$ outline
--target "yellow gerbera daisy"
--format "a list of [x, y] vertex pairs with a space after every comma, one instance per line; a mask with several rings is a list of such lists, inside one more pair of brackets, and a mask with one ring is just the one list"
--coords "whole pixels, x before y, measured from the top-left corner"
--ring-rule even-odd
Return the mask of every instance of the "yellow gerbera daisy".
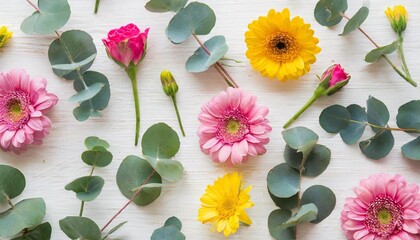
[[250, 199], [249, 192], [253, 186], [249, 186], [243, 190], [244, 184], [242, 181], [242, 176], [236, 172], [226, 174], [222, 177], [217, 179], [214, 183], [214, 185], [208, 185], [205, 193], [200, 199], [202, 206], [199, 210], [198, 216], [198, 220], [204, 223], [212, 222], [213, 224], [211, 231], [223, 232], [226, 237], [236, 232], [239, 227], [240, 222], [250, 225], [252, 222], [244, 209], [253, 207], [254, 203]]
[[391, 25], [395, 32], [399, 33], [399, 34], [403, 32], [406, 28], [408, 19], [408, 14], [405, 7], [403, 5], [399, 5], [392, 8], [388, 7], [385, 13], [389, 20]]
[[11, 37], [13, 33], [10, 31], [9, 31], [7, 27], [3, 26], [0, 29], [0, 48], [6, 44], [6, 43]]
[[319, 40], [313, 36], [314, 32], [310, 27], [310, 24], [306, 24], [302, 18], [298, 17], [291, 19], [289, 9], [285, 8], [282, 12], [276, 12], [273, 8], [269, 11], [267, 16], [262, 16], [248, 25], [249, 30], [245, 34], [245, 39], [248, 49], [246, 54], [250, 61], [252, 66], [264, 76], [266, 76], [284, 81], [291, 79], [296, 79], [300, 76], [306, 74], [310, 69], [310, 65], [316, 61], [315, 54], [319, 53], [321, 49], [317, 45]]

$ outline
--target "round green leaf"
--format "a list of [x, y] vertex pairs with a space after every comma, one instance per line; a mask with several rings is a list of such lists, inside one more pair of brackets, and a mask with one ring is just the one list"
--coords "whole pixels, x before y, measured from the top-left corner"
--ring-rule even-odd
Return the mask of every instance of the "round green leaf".
[[323, 145], [317, 144], [316, 144], [306, 160], [304, 166], [304, 170], [302, 173], [303, 176], [314, 177], [318, 176], [325, 171], [329, 164], [330, 163], [331, 153], [330, 149]]
[[269, 192], [275, 196], [281, 198], [287, 198], [291, 197], [296, 194], [299, 190], [299, 172], [295, 169], [289, 167], [286, 163], [282, 163], [271, 169], [267, 176], [267, 180], [268, 188]]
[[205, 42], [204, 45], [209, 52], [209, 55], [201, 46], [196, 50], [193, 55], [189, 57], [186, 63], [186, 68], [188, 72], [202, 72], [206, 71], [210, 67], [224, 57], [228, 50], [228, 47], [224, 36], [215, 36]]
[[361, 142], [360, 141], [359, 146], [364, 155], [371, 159], [377, 160], [387, 156], [392, 149], [394, 145], [394, 138], [390, 130], [383, 130], [379, 132], [376, 135], [369, 139]]
[[286, 198], [280, 198], [275, 196], [269, 191], [268, 191], [271, 198], [275, 204], [277, 206], [282, 209], [292, 209], [297, 207], [298, 205], [298, 194], [293, 195], [292, 197]]
[[[420, 131], [420, 100], [413, 100], [403, 105], [398, 109], [397, 120], [397, 124], [399, 128], [407, 129], [415, 129]], [[407, 130], [406, 132], [410, 132], [411, 131]]]
[[345, 36], [347, 35], [361, 26], [361, 24], [365, 21], [368, 16], [369, 12], [369, 9], [366, 7], [364, 6], [359, 9], [359, 10], [347, 23], [345, 26], [342, 34], [338, 34], [341, 36]]
[[352, 120], [362, 123], [350, 122], [348, 126], [340, 131], [340, 135], [343, 141], [347, 144], [354, 144], [360, 139], [364, 132], [366, 125], [367, 120], [367, 116], [365, 110], [365, 109], [358, 105], [354, 104], [347, 106], [347, 109], [349, 112]]
[[16, 238], [11, 239], [14, 240], [50, 240], [51, 236], [52, 229], [50, 224], [47, 222], [40, 225], [39, 225], [32, 229], [28, 229], [28, 232], [21, 236]]
[[97, 224], [89, 218], [83, 217], [70, 216], [63, 219], [59, 221], [60, 229], [71, 239], [77, 239], [96, 240], [100, 240], [101, 238], [101, 233], [99, 228]]
[[304, 127], [297, 127], [289, 129], [288, 129], [282, 132], [282, 134], [283, 138], [288, 145], [292, 148], [298, 150], [298, 152], [302, 152], [303, 156], [304, 157], [301, 158], [306, 159], [309, 154], [310, 153], [317, 142], [319, 137], [316, 133], [309, 129]]
[[169, 159], [158, 159], [156, 163], [156, 165], [155, 169], [161, 176], [161, 177], [170, 182], [174, 182], [179, 180], [183, 177], [184, 171], [182, 164], [178, 161], [173, 160]]
[[164, 226], [174, 226], [179, 230], [183, 229], [182, 228], [182, 223], [177, 217], [173, 216], [173, 217], [168, 218], [165, 222]]
[[[72, 71], [57, 69], [53, 68], [53, 72], [58, 76], [70, 80], [79, 79], [79, 73], [82, 74], [89, 69], [95, 59], [91, 57], [96, 55], [97, 51], [95, 45], [91, 36], [87, 33], [83, 31], [79, 30], [69, 30], [61, 34], [61, 37], [53, 41], [50, 46], [48, 52], [49, 61], [53, 66], [62, 64], [85, 63], [81, 66]], [[87, 58], [91, 61], [86, 61]]]
[[94, 150], [92, 149], [96, 146], [104, 147], [105, 148], [109, 148], [110, 146], [108, 142], [99, 138], [95, 136], [89, 136], [91, 137], [87, 137], [84, 142], [85, 146], [90, 150]]
[[77, 179], [66, 185], [65, 188], [66, 190], [75, 192], [78, 199], [82, 201], [87, 201], [87, 202], [95, 200], [99, 195], [104, 185], [104, 180], [102, 177], [96, 176], [86, 176]]
[[[367, 101], [367, 118], [369, 123], [375, 125], [379, 126], [384, 127], [386, 126], [389, 120], [390, 116], [389, 112], [385, 104], [372, 96], [369, 96], [369, 98]], [[374, 132], [378, 132], [382, 130], [373, 126], [372, 129]]]
[[214, 26], [216, 21], [216, 17], [214, 11], [207, 5], [202, 3], [196, 2], [192, 2], [185, 7], [180, 10], [170, 21], [168, 26], [166, 29], [166, 35], [172, 42], [177, 44], [182, 42], [188, 39], [192, 34], [201, 35], [208, 35]]
[[41, 198], [34, 198], [32, 199], [25, 199], [14, 205], [14, 207], [4, 212], [0, 213], [0, 237], [11, 237], [17, 234], [26, 228], [31, 228], [40, 224], [45, 215], [45, 210], [46, 208], [44, 200]]
[[315, 204], [318, 209], [318, 213], [316, 219], [311, 222], [313, 223], [319, 223], [329, 216], [335, 207], [336, 202], [336, 198], [334, 193], [328, 188], [324, 186], [320, 185], [315, 185], [308, 188], [303, 194], [301, 200], [301, 204], [307, 204], [311, 203]]
[[172, 226], [165, 226], [155, 230], [152, 235], [151, 238], [151, 240], [185, 240], [186, 238], [184, 234], [180, 232], [180, 231], [176, 226], [170, 225]]
[[394, 41], [394, 42], [388, 45], [373, 49], [365, 56], [365, 61], [369, 63], [371, 63], [375, 62], [380, 59], [383, 55], [390, 54], [394, 52], [398, 49], [399, 44], [398, 41]]
[[331, 133], [337, 133], [348, 126], [350, 122], [351, 116], [348, 110], [344, 106], [338, 105], [333, 105], [324, 109], [321, 113], [319, 117], [319, 122], [321, 126], [326, 132]]
[[416, 139], [407, 143], [401, 147], [402, 152], [404, 156], [410, 159], [415, 160], [420, 160], [420, 137], [417, 137]]
[[320, 0], [317, 4], [315, 8], [314, 13], [315, 18], [318, 23], [324, 26], [328, 26], [328, 27], [336, 25], [341, 21], [343, 17], [339, 14], [344, 12], [348, 9], [347, 0]]
[[178, 152], [180, 145], [179, 137], [175, 131], [165, 123], [157, 123], [148, 128], [144, 134], [141, 141], [142, 151], [144, 155], [152, 157], [159, 159], [170, 159]]
[[298, 170], [299, 170], [302, 162], [303, 156], [303, 154], [295, 149], [292, 148], [288, 145], [285, 146], [284, 154], [284, 158], [286, 162], [289, 166]]
[[186, 5], [186, 4], [188, 0], [150, 0], [150, 1], [146, 3], [145, 7], [148, 11], [153, 12], [161, 13], [166, 12], [177, 12]]
[[294, 227], [284, 228], [282, 226], [283, 222], [284, 223], [291, 217], [292, 213], [290, 210], [286, 209], [278, 209], [271, 212], [268, 218], [268, 226], [270, 234], [272, 237], [278, 240], [294, 240], [295, 231]]
[[310, 222], [316, 219], [318, 212], [318, 210], [315, 204], [311, 203], [307, 204], [305, 204], [300, 207], [296, 213], [285, 222], [281, 225], [285, 228], [298, 225], [299, 224], [305, 222]]
[[98, 82], [96, 82], [89, 86], [88, 86], [81, 90], [76, 94], [72, 96], [68, 99], [68, 101], [73, 102], [82, 102], [90, 99], [97, 95], [105, 85], [105, 84]]
[[26, 185], [26, 183], [24, 175], [17, 169], [10, 166], [4, 165], [0, 165], [0, 204], [5, 203], [7, 203], [8, 199], [12, 199], [20, 195], [24, 189]]
[[112, 161], [113, 157], [112, 153], [108, 151], [103, 147], [99, 146], [95, 146], [92, 150], [90, 150], [83, 152], [81, 157], [83, 161], [84, 162], [88, 165], [98, 167], [105, 167], [109, 165]]
[[31, 34], [49, 34], [53, 33], [60, 28], [66, 24], [70, 17], [71, 12], [70, 7], [67, 0], [38, 0], [38, 7], [40, 11], [35, 12], [24, 20], [21, 25], [21, 29], [24, 33]]
[[[134, 195], [136, 190], [133, 191], [133, 189], [137, 189], [143, 185], [149, 183], [162, 183], [162, 180], [160, 176], [152, 167], [147, 161], [136, 156], [130, 156], [126, 157], [122, 162], [118, 170], [116, 180], [117, 178], [117, 184], [121, 192], [126, 198], [130, 199]], [[134, 198], [133, 202], [138, 205], [142, 206], [147, 205], [151, 203], [157, 199], [160, 195], [161, 191], [161, 187], [155, 187], [153, 188], [143, 188], [138, 196]]]

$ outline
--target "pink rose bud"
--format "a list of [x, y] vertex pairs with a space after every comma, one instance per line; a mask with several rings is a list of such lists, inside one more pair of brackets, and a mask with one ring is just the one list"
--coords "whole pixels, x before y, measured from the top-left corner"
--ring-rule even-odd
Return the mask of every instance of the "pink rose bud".
[[324, 73], [321, 79], [322, 80], [324, 80], [327, 76], [331, 75], [328, 86], [331, 87], [335, 85], [339, 82], [341, 82], [349, 79], [350, 78], [349, 74], [347, 74], [341, 66], [340, 64], [334, 64], [334, 65], [327, 69]]
[[134, 24], [130, 23], [117, 29], [113, 29], [108, 33], [108, 37], [103, 39], [102, 40], [106, 48], [107, 53], [109, 57], [113, 59], [116, 63], [123, 66], [127, 68], [131, 63], [136, 66], [137, 66], [144, 57], [146, 51], [146, 45], [148, 34], [149, 28], [146, 28], [144, 32], [141, 32], [138, 27]]

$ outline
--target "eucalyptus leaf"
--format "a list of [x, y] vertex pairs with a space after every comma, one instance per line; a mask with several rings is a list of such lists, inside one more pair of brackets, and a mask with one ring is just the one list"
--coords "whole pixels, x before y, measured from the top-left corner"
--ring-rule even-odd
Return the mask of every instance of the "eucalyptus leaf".
[[268, 225], [269, 231], [271, 236], [277, 240], [294, 240], [295, 238], [295, 231], [294, 227], [284, 228], [282, 226], [283, 222], [284, 223], [291, 217], [292, 213], [290, 210], [286, 209], [278, 209], [271, 212], [268, 218]]
[[[304, 176], [315, 177], [319, 175], [326, 170], [329, 164], [331, 156], [331, 152], [325, 145], [316, 144], [313, 149], [308, 156], [303, 167], [302, 175]], [[286, 145], [284, 153], [284, 157], [286, 162], [289, 166], [294, 168], [298, 170], [301, 168], [302, 160], [302, 153], [300, 153]]]
[[32, 229], [28, 229], [28, 231], [24, 234], [23, 235], [12, 239], [13, 240], [50, 240], [51, 236], [52, 229], [50, 224], [47, 222], [44, 223], [39, 225]]
[[151, 238], [151, 240], [185, 240], [186, 238], [184, 234], [175, 226], [171, 225], [172, 226], [165, 226], [155, 230], [152, 235]]
[[297, 225], [304, 222], [310, 222], [316, 219], [318, 213], [318, 209], [315, 204], [311, 203], [307, 204], [305, 204], [301, 206], [297, 212], [285, 222], [281, 225], [284, 228], [286, 228]]
[[315, 220], [311, 221], [313, 223], [319, 223], [329, 216], [334, 209], [336, 204], [336, 198], [334, 193], [327, 187], [320, 185], [314, 185], [305, 190], [303, 194], [301, 200], [301, 204], [307, 204], [311, 203], [315, 204], [318, 210], [317, 216]]
[[350, 122], [351, 116], [348, 110], [344, 106], [338, 105], [333, 105], [324, 109], [321, 113], [319, 117], [319, 122], [321, 126], [326, 132], [331, 133], [337, 133], [348, 126]]
[[186, 68], [188, 72], [194, 72], [192, 73], [202, 72], [206, 71], [210, 67], [224, 57], [228, 50], [228, 47], [224, 36], [215, 36], [208, 40], [204, 44], [206, 50], [200, 47], [195, 51], [193, 55], [189, 57], [186, 63]]
[[341, 36], [345, 36], [347, 35], [361, 26], [364, 21], [365, 21], [369, 14], [369, 10], [367, 7], [363, 6], [358, 11], [347, 23], [345, 26], [342, 34], [338, 34]]
[[367, 115], [365, 109], [358, 105], [354, 104], [347, 106], [347, 110], [349, 111], [351, 118], [349, 125], [345, 128], [340, 131], [340, 135], [343, 141], [347, 144], [353, 144], [357, 142], [361, 137], [363, 134], [366, 127], [367, 119]]
[[173, 216], [173, 217], [168, 218], [165, 222], [164, 226], [175, 226], [180, 232], [182, 228], [182, 223], [177, 217]]
[[109, 165], [112, 161], [113, 157], [112, 153], [106, 150], [104, 147], [100, 146], [94, 146], [92, 150], [88, 150], [82, 153], [81, 157], [83, 161], [84, 162], [88, 165], [98, 167], [105, 167]]
[[[95, 117], [100, 115], [98, 111], [105, 109], [108, 105], [110, 98], [110, 87], [109, 82], [106, 76], [98, 72], [92, 71], [88, 71], [83, 74], [83, 78], [86, 85], [90, 86], [96, 83], [101, 83], [105, 85], [94, 97], [81, 103], [73, 112], [73, 114], [77, 120], [82, 121], [87, 120], [90, 116]], [[74, 87], [77, 92], [81, 91], [85, 89], [84, 85], [81, 81], [77, 80], [74, 83]]]
[[[162, 179], [160, 176], [152, 167], [147, 161], [136, 156], [130, 155], [125, 158], [122, 162], [118, 170], [116, 180], [117, 178], [117, 184], [121, 192], [126, 198], [131, 199], [136, 192], [133, 192], [132, 190], [146, 184], [151, 183], [162, 183]], [[138, 205], [142, 206], [150, 204], [154, 201], [159, 197], [161, 192], [161, 187], [155, 188], [142, 188], [140, 193], [134, 198], [133, 202]]]
[[31, 199], [25, 199], [14, 205], [14, 207], [7, 210], [7, 211], [0, 213], [0, 237], [8, 238], [13, 236], [17, 234], [26, 228], [31, 228], [36, 226], [40, 224], [45, 215], [46, 206], [44, 200], [41, 198], [33, 198]]
[[95, 83], [87, 87], [76, 94], [72, 96], [68, 99], [68, 101], [73, 102], [82, 102], [88, 100], [92, 98], [99, 93], [101, 89], [106, 85], [104, 84], [99, 82], [95, 82]]
[[281, 198], [274, 196], [269, 190], [269, 194], [275, 205], [282, 209], [292, 209], [297, 207], [298, 205], [298, 197], [299, 199], [298, 193], [288, 198]]
[[291, 197], [296, 194], [299, 190], [299, 177], [300, 179], [299, 173], [296, 169], [290, 168], [285, 162], [276, 166], [268, 172], [267, 179], [268, 189], [270, 193], [277, 197], [282, 198], [287, 198]]
[[60, 28], [66, 24], [70, 17], [71, 12], [70, 7], [67, 0], [38, 0], [38, 5], [39, 11], [34, 12], [31, 16], [27, 17], [22, 23], [20, 29], [21, 27], [22, 32], [29, 34], [49, 34], [53, 33]]
[[[377, 126], [384, 127], [386, 126], [389, 120], [390, 116], [389, 112], [385, 104], [372, 96], [369, 96], [369, 98], [367, 101], [367, 118], [369, 123]], [[376, 127], [371, 126], [371, 127], [374, 132], [378, 132], [382, 130], [381, 129]]]
[[26, 183], [24, 175], [17, 169], [13, 167], [6, 165], [0, 165], [0, 204], [8, 203], [8, 199], [12, 199], [20, 195], [23, 191], [26, 185]]
[[188, 4], [185, 8], [180, 9], [180, 11], [171, 19], [167, 28], [166, 29], [166, 34], [169, 39], [174, 43], [178, 44], [188, 39], [192, 34], [201, 35], [208, 35], [214, 26], [216, 21], [216, 17], [214, 11], [207, 5], [203, 3], [197, 2], [193, 2]]
[[87, 137], [84, 142], [85, 146], [90, 150], [94, 150], [92, 149], [97, 146], [105, 148], [109, 148], [110, 146], [108, 142], [99, 138], [95, 136], [89, 136], [91, 137]]
[[118, 230], [124, 225], [128, 222], [126, 221], [120, 223], [119, 224], [111, 229], [111, 230], [105, 235], [106, 236], [101, 239], [104, 240], [108, 238], [108, 236], [114, 233]]
[[95, 222], [88, 218], [84, 217], [69, 216], [59, 221], [59, 225], [61, 230], [71, 239], [95, 240], [100, 240], [101, 238], [101, 234], [100, 230], [98, 226]]
[[420, 131], [420, 100], [413, 100], [401, 106], [398, 110], [397, 119], [397, 123], [398, 127], [403, 129], [407, 129], [406, 132], [416, 132], [412, 130]]
[[142, 188], [160, 188], [164, 185], [161, 183], [149, 183], [142, 185], [131, 190], [132, 192], [136, 192], [138, 190]]
[[80, 62], [75, 63], [63, 64], [58, 64], [52, 65], [52, 68], [58, 71], [60, 71], [64, 74], [68, 74], [73, 71], [75, 71], [81, 68], [86, 65], [90, 64], [91, 62], [95, 60], [96, 56], [96, 54], [92, 54], [91, 56], [87, 58]]
[[[83, 31], [79, 30], [70, 30], [62, 33], [60, 38], [55, 39], [51, 44], [48, 51], [48, 55], [50, 63], [54, 66], [63, 64], [84, 63], [83, 65], [75, 70], [70, 72], [67, 70], [53, 69], [53, 72], [58, 76], [70, 80], [78, 79], [80, 74], [82, 74], [89, 69], [93, 62], [92, 55], [96, 55], [97, 51], [95, 45], [91, 36], [87, 33]], [[87, 58], [92, 60], [90, 62], [86, 61]], [[57, 1], [55, 0], [49, 0], [52, 1]]]
[[394, 52], [398, 49], [398, 43], [399, 42], [395, 41], [394, 42], [388, 45], [371, 50], [365, 57], [365, 61], [369, 63], [371, 63], [375, 62], [381, 57], [384, 55], [390, 54]]
[[415, 160], [420, 160], [420, 137], [417, 137], [416, 139], [407, 143], [401, 147], [402, 152], [404, 156], [410, 159]]
[[170, 182], [174, 182], [179, 180], [183, 177], [184, 171], [184, 169], [182, 165], [179, 161], [168, 159], [155, 159], [152, 157], [147, 156], [143, 156], [143, 159], [149, 162], [150, 165], [159, 173], [162, 178]]
[[314, 12], [314, 15], [317, 22], [322, 25], [330, 27], [331, 26], [337, 25], [342, 19], [343, 18], [340, 13], [344, 13], [347, 9], [348, 7], [347, 0], [320, 0], [316, 5]]
[[178, 152], [180, 145], [179, 137], [175, 131], [165, 123], [157, 123], [148, 128], [144, 134], [141, 142], [142, 150], [143, 154], [152, 157], [159, 159], [170, 159]]
[[65, 188], [66, 190], [75, 192], [76, 196], [79, 200], [88, 202], [94, 200], [98, 197], [101, 192], [104, 185], [104, 180], [102, 177], [98, 176], [86, 176], [77, 179], [66, 185]]
[[176, 13], [177, 12], [185, 6], [188, 1], [189, 0], [150, 0], [150, 1], [146, 3], [145, 7], [148, 11], [153, 12], [161, 13], [166, 12], [172, 12]]
[[283, 138], [288, 145], [292, 148], [298, 150], [298, 152], [302, 152], [303, 156], [303, 160], [307, 160], [306, 159], [313, 148], [317, 142], [319, 137], [316, 133], [309, 129], [304, 127], [297, 127], [289, 129], [288, 129], [282, 132], [282, 134]]
[[361, 142], [360, 141], [359, 146], [364, 155], [371, 159], [377, 160], [387, 156], [392, 149], [394, 145], [394, 138], [390, 130], [382, 130], [375, 134], [376, 135], [369, 139]]

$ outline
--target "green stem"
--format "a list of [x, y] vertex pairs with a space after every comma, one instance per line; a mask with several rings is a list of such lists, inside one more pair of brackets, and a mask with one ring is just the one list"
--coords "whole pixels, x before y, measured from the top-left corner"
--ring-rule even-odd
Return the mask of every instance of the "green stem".
[[[93, 174], [95, 168], [93, 165], [92, 168], [88, 177], [88, 179], [85, 189], [85, 191], [86, 193], [89, 186], [89, 182]], [[85, 201], [81, 201], [81, 205], [79, 213], [79, 216], [82, 217], [84, 209]]]
[[96, 0], [95, 5], [94, 13], [96, 14], [98, 11], [100, 0]]
[[283, 125], [283, 128], [288, 128], [291, 124], [292, 123], [309, 107], [320, 97], [314, 94], [302, 108], [291, 118]]
[[137, 66], [130, 66], [126, 68], [126, 71], [131, 81], [132, 86], [132, 90], [135, 104], [136, 120], [136, 124], [135, 141], [135, 146], [137, 146], [139, 138], [140, 124], [140, 112], [139, 101], [137, 83], [137, 77], [136, 79], [137, 71]]
[[177, 117], [180, 128], [183, 136], [185, 137], [185, 134], [183, 126], [179, 112], [176, 100], [176, 98], [177, 97], [173, 96], [171, 97], [173, 102]]
[[383, 129], [381, 130], [397, 131], [412, 132], [416, 133], [420, 133], [420, 129], [410, 129], [402, 128], [386, 127], [373, 124], [372, 124], [368, 122], [363, 122], [351, 119], [350, 122], [356, 123], [369, 126], [374, 128]]
[[401, 33], [399, 34], [398, 35], [398, 52], [401, 58], [402, 64], [402, 68], [405, 73], [406, 76], [408, 80], [407, 81], [414, 86], [417, 86], [417, 83], [412, 80], [411, 75], [408, 68], [405, 57], [403, 49], [403, 38]]

